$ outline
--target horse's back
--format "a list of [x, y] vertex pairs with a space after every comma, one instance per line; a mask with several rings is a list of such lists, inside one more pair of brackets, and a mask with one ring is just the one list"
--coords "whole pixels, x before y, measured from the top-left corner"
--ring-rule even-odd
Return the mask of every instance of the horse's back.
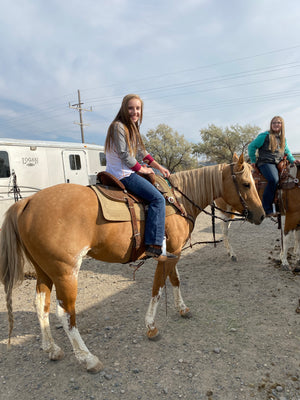
[[84, 186], [73, 184], [60, 184], [42, 190], [31, 197], [24, 208], [18, 219], [18, 228], [23, 242], [30, 253], [39, 248], [44, 248], [52, 249], [60, 247], [62, 251], [66, 243], [72, 243], [72, 247], [80, 247], [82, 243], [89, 245], [90, 237], [93, 233], [93, 229], [96, 225], [99, 210], [97, 198], [91, 189]]
[[69, 215], [76, 215], [83, 211], [86, 217], [93, 206], [97, 205], [97, 199], [92, 190], [88, 187], [76, 184], [70, 184], [65, 183], [53, 186], [44, 189], [38, 192], [29, 198], [28, 204], [24, 210], [24, 214], [27, 216], [34, 216], [35, 218], [43, 216], [44, 219], [50, 218], [54, 215], [56, 219], [63, 215], [65, 219]]

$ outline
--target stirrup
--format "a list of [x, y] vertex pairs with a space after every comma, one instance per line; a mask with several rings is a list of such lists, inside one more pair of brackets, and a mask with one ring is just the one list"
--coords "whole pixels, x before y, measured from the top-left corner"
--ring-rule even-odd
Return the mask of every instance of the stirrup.
[[145, 250], [146, 256], [154, 258], [160, 260], [158, 261], [162, 261], [165, 259], [173, 259], [177, 258], [177, 256], [168, 252], [162, 252], [161, 248], [154, 248], [153, 246], [150, 245], [146, 246], [146, 252]]
[[279, 213], [277, 212], [274, 212], [266, 214], [266, 218], [278, 217]]

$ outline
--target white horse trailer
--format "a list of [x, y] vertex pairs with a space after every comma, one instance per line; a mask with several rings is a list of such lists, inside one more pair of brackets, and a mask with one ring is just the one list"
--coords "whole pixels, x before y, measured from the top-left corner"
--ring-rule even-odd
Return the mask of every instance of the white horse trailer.
[[98, 172], [105, 170], [106, 161], [103, 146], [81, 143], [56, 142], [48, 141], [37, 141], [10, 139], [0, 139], [0, 224], [2, 225], [3, 218], [6, 211], [13, 203], [21, 198], [25, 198], [42, 189], [61, 183], [74, 183], [84, 185], [96, 184], [96, 177]]

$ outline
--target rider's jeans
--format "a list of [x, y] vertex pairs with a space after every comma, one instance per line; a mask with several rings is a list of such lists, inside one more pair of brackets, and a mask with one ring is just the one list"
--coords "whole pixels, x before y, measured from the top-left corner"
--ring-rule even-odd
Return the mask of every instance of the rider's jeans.
[[145, 226], [145, 245], [162, 245], [165, 232], [165, 200], [162, 194], [146, 179], [135, 173], [132, 173], [131, 175], [120, 180], [124, 185], [128, 191], [130, 191], [145, 200], [148, 206], [147, 216]]
[[278, 170], [276, 164], [264, 164], [259, 166], [260, 171], [267, 180], [268, 182], [263, 194], [262, 204], [265, 211], [267, 215], [273, 212], [272, 204], [273, 204], [276, 191], [279, 180], [279, 175]]

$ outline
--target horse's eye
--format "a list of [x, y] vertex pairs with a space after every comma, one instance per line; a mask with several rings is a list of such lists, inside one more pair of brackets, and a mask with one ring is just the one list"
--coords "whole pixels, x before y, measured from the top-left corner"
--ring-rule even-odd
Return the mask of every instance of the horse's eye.
[[243, 185], [244, 187], [249, 189], [250, 187], [250, 183], [244, 183]]

